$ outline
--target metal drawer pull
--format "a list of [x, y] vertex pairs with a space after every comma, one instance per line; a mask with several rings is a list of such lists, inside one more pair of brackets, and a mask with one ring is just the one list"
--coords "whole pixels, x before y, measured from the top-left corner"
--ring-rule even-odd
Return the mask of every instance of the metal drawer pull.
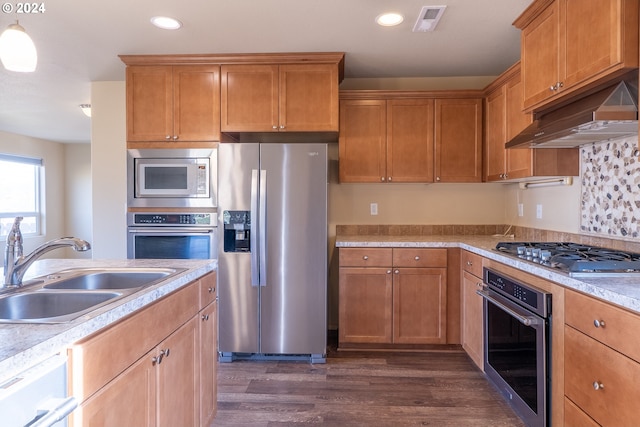
[[605, 321], [603, 320], [596, 320], [598, 319], [594, 320], [594, 325], [596, 328], [600, 328], [600, 327], [604, 328], [605, 326]]
[[414, 260], [415, 259], [417, 261], [421, 260], [420, 259], [420, 257], [419, 256], [415, 256]]
[[363, 260], [365, 260], [365, 261], [369, 259], [369, 258], [366, 254], [364, 257], [363, 255]]
[[214, 288], [210, 287], [209, 286], [208, 291], [209, 293], [213, 293], [214, 292]]
[[509, 314], [521, 323], [526, 326], [538, 325], [539, 321], [537, 318], [530, 316], [523, 316], [513, 310], [495, 299], [486, 291], [482, 290], [476, 290], [476, 293], [488, 301], [499, 307], [501, 309]]
[[206, 315], [202, 315], [202, 320], [204, 321], [208, 321], [209, 317], [209, 316], [207, 313]]
[[466, 262], [467, 266], [471, 266], [474, 264], [470, 261], [468, 261]]
[[599, 390], [604, 389], [604, 385], [601, 383], [597, 381], [594, 381], [593, 386], [594, 390]]
[[391, 270], [387, 270], [386, 274], [387, 272], [387, 274], [391, 274], [392, 271]]
[[399, 274], [399, 270], [397, 268], [394, 272], [395, 274]]

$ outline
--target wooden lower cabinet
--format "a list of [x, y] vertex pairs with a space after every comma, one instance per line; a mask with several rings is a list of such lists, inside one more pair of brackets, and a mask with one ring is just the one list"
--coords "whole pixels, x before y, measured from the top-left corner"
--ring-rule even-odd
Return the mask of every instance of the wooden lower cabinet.
[[466, 251], [462, 251], [461, 260], [462, 272], [461, 283], [462, 289], [461, 294], [462, 316], [462, 346], [474, 363], [483, 370], [484, 364], [483, 300], [482, 297], [475, 292], [482, 287], [482, 257], [476, 254]]
[[[407, 344], [445, 344], [447, 337], [446, 333], [447, 293], [446, 249], [362, 248], [340, 248], [339, 288], [339, 345], [362, 344], [402, 345]], [[437, 264], [443, 267], [432, 267]]]
[[[210, 426], [216, 411], [216, 359], [215, 355], [217, 315], [215, 297], [215, 273], [211, 273], [102, 331], [98, 332], [74, 345], [69, 351], [69, 392], [80, 401], [80, 406], [70, 415], [70, 426], [99, 426], [103, 427], [138, 426]], [[213, 301], [201, 308], [203, 286], [212, 289]]]
[[627, 426], [638, 425], [637, 403], [640, 399], [640, 351], [640, 346], [635, 338], [634, 333], [640, 325], [640, 316], [599, 300], [571, 291], [566, 291], [564, 339], [564, 389], [565, 399], [570, 401], [575, 408], [565, 402], [565, 426], [589, 425], [581, 420], [591, 418], [596, 424], [591, 425], [614, 426]]

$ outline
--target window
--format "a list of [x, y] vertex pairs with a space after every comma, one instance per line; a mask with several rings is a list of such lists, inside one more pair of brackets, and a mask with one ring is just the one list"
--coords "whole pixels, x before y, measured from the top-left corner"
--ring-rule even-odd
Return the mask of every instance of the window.
[[41, 221], [40, 211], [41, 177], [43, 165], [42, 159], [31, 158], [4, 154], [0, 154], [0, 236], [6, 236], [10, 230], [16, 216], [20, 216], [24, 218], [21, 223], [21, 231], [23, 235], [30, 235], [39, 234]]

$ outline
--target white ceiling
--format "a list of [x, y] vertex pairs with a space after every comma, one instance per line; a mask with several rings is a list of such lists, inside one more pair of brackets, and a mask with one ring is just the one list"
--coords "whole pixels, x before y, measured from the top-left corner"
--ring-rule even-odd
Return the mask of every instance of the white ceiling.
[[[46, 10], [40, 14], [0, 14], [0, 31], [17, 19], [37, 45], [39, 58], [36, 73], [18, 73], [6, 71], [0, 65], [0, 130], [60, 142], [90, 142], [90, 120], [81, 113], [78, 105], [90, 102], [91, 81], [123, 81], [125, 68], [118, 54], [305, 52], [345, 52], [345, 78], [437, 77], [454, 76], [497, 76], [519, 58], [519, 32], [511, 24], [532, 0], [321, 0], [49, 0], [44, 2]], [[435, 32], [413, 33], [412, 29], [422, 7], [428, 5], [448, 5]], [[182, 21], [184, 28], [172, 32], [155, 28], [148, 21], [154, 15], [170, 15]], [[385, 11], [398, 11], [406, 17], [398, 27], [380, 27], [374, 23], [375, 16]]]

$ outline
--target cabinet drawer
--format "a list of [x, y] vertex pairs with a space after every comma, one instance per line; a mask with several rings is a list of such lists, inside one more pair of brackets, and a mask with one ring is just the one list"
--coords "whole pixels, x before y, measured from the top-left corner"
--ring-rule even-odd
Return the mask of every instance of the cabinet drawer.
[[579, 293], [567, 290], [565, 294], [565, 306], [567, 307], [565, 315], [565, 323], [628, 356], [640, 363], [640, 340], [630, 339], [634, 331], [640, 330], [640, 317], [624, 310]]
[[339, 253], [339, 261], [340, 267], [365, 267], [369, 266], [374, 267], [387, 267], [392, 265], [392, 248], [340, 248]]
[[640, 364], [632, 360], [569, 326], [565, 326], [565, 366], [565, 395], [570, 399], [588, 415], [601, 425], [622, 426], [637, 425], [637, 405], [640, 400]]
[[216, 272], [212, 272], [202, 277], [199, 281], [200, 291], [200, 309], [202, 309], [214, 301], [215, 301], [217, 293], [216, 290]]
[[463, 270], [466, 271], [479, 278], [482, 278], [482, 257], [474, 253], [464, 250], [461, 255], [461, 265]]
[[404, 248], [395, 248], [393, 251], [393, 267], [447, 267], [447, 250], [445, 249]]
[[565, 397], [564, 400], [564, 425], [567, 427], [599, 427], [599, 425], [572, 402], [572, 401]]

